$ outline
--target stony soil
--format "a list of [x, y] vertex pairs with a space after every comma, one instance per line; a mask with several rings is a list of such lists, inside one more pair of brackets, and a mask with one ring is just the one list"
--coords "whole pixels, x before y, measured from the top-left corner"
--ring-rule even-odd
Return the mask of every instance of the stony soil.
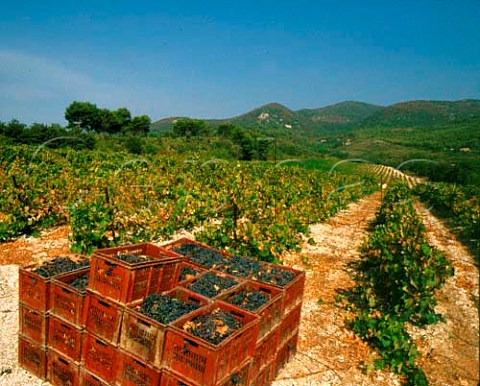
[[[319, 385], [401, 385], [401, 378], [387, 372], [367, 371], [372, 359], [370, 348], [351, 333], [345, 326], [346, 311], [337, 305], [335, 300], [338, 290], [348, 288], [354, 284], [351, 278], [351, 263], [358, 259], [358, 248], [368, 232], [368, 228], [380, 204], [381, 194], [375, 194], [354, 204], [328, 222], [311, 226], [311, 235], [316, 242], [314, 246], [304, 243], [302, 253], [286, 254], [284, 261], [286, 265], [306, 270], [306, 283], [299, 335], [298, 354], [277, 377], [274, 386]], [[423, 355], [419, 363], [426, 373], [431, 385], [479, 385], [479, 325], [478, 308], [479, 290], [478, 271], [468, 250], [461, 245], [443, 224], [422, 207], [417, 207], [424, 217], [431, 243], [444, 251], [454, 264], [456, 273], [438, 294], [439, 302], [437, 309], [448, 321], [425, 329], [410, 329]], [[40, 238], [21, 238], [13, 242], [0, 244], [0, 385], [16, 386], [25, 385], [49, 385], [36, 379], [17, 366], [18, 306], [18, 265], [41, 261], [50, 257], [68, 252], [68, 227], [61, 227], [42, 233]], [[193, 236], [183, 233], [177, 236]]]

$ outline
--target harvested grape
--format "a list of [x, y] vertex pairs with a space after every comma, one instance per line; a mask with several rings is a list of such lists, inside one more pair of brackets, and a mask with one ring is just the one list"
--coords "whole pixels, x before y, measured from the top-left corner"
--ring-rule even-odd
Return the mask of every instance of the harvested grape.
[[221, 309], [217, 308], [209, 314], [203, 315], [199, 315], [190, 321], [186, 322], [183, 326], [184, 331], [192, 334], [213, 344], [218, 344], [226, 338], [242, 327], [242, 323], [236, 320], [232, 314]]
[[233, 295], [228, 298], [227, 301], [232, 304], [236, 305], [244, 309], [251, 311], [255, 311], [261, 307], [269, 301], [270, 297], [266, 294], [260, 291], [251, 290], [247, 290]]
[[59, 274], [68, 272], [89, 266], [90, 262], [86, 259], [82, 259], [77, 261], [72, 260], [70, 257], [57, 257], [49, 261], [44, 263], [39, 267], [33, 270], [33, 272], [45, 278], [48, 278]]
[[147, 256], [143, 255], [130, 254], [124, 253], [120, 253], [118, 254], [117, 254], [116, 258], [120, 260], [130, 264], [134, 264], [144, 262], [151, 260], [151, 258]]
[[282, 287], [286, 286], [289, 283], [295, 278], [295, 274], [293, 272], [279, 268], [280, 267], [273, 267], [263, 266], [261, 270], [253, 278], [256, 280], [270, 284], [273, 284]]
[[68, 284], [73, 287], [82, 292], [85, 292], [89, 282], [89, 273], [85, 273], [85, 274], [80, 276], [76, 278]]
[[174, 248], [173, 251], [183, 255], [190, 258], [191, 261], [200, 266], [208, 268], [213, 268], [217, 267], [221, 265], [229, 259], [219, 252], [219, 251], [208, 248], [203, 247], [193, 243], [185, 243], [181, 245]]
[[191, 302], [185, 302], [179, 299], [164, 295], [156, 294], [150, 294], [145, 299], [140, 308], [139, 312], [163, 324], [167, 324], [172, 322], [184, 315], [191, 312], [200, 306]]
[[197, 280], [187, 285], [188, 288], [195, 292], [208, 297], [212, 298], [216, 296], [220, 293], [229, 288], [239, 283], [232, 278], [220, 276], [211, 272], [208, 272], [203, 275]]
[[230, 259], [226, 259], [223, 264], [218, 270], [240, 277], [244, 278], [249, 277], [253, 275], [260, 270], [261, 266], [259, 262], [254, 260], [250, 258], [238, 256], [235, 256]]
[[198, 269], [196, 269], [192, 267], [186, 266], [184, 267], [182, 267], [180, 274], [179, 281], [181, 281], [192, 278], [200, 274], [202, 272]]

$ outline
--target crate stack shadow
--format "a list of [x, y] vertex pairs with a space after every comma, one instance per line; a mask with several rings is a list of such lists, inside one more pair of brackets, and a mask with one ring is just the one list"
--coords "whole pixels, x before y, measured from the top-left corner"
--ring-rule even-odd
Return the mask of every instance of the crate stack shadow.
[[[160, 247], [147, 243], [114, 248], [99, 249], [92, 254], [89, 266], [46, 278], [35, 273], [35, 265], [20, 268], [19, 362], [21, 366], [40, 378], [61, 386], [141, 385], [146, 386], [269, 386], [278, 373], [296, 352], [305, 277], [305, 272], [227, 254], [187, 238]], [[209, 341], [193, 334], [189, 329], [199, 321], [218, 312], [227, 313], [238, 326], [234, 332], [218, 341]], [[157, 296], [153, 293], [191, 306], [188, 312], [171, 318], [163, 323], [146, 315], [142, 309], [149, 300]], [[264, 299], [254, 307], [242, 303], [246, 293]], [[118, 256], [134, 257], [131, 261]], [[218, 326], [218, 331], [223, 332], [223, 326]], [[230, 283], [224, 288], [220, 283]]]

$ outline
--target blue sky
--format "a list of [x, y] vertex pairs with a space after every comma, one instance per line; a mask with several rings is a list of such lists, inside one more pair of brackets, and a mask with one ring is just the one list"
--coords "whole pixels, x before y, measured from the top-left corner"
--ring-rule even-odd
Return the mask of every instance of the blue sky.
[[0, 16], [0, 121], [16, 118], [24, 122], [64, 123], [63, 112], [73, 100], [89, 101], [105, 108], [127, 107], [134, 115], [147, 114], [154, 120], [170, 116], [187, 116], [205, 118], [222, 118], [237, 115], [269, 102], [281, 103], [292, 109], [315, 108], [347, 100], [355, 100], [384, 105], [415, 99], [454, 100], [468, 98], [480, 99], [480, 4], [479, 0], [327, 1], [200, 1], [128, 1], [82, 0], [44, 1], [2, 0]]

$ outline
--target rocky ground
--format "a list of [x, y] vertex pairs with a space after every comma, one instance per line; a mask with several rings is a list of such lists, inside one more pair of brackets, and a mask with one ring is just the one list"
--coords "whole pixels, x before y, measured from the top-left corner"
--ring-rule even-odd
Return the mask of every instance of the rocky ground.
[[[368, 346], [352, 334], [345, 326], [346, 311], [337, 305], [335, 299], [339, 290], [348, 288], [354, 284], [351, 278], [351, 263], [359, 258], [358, 248], [368, 232], [368, 228], [380, 204], [380, 194], [375, 194], [356, 203], [326, 223], [313, 225], [311, 229], [311, 237], [316, 241], [316, 245], [304, 244], [302, 252], [285, 255], [284, 261], [286, 265], [306, 270], [306, 283], [299, 334], [298, 353], [275, 380], [274, 386], [319, 385], [401, 385], [401, 378], [386, 371], [367, 371], [373, 356]], [[479, 385], [479, 325], [478, 308], [479, 290], [478, 271], [468, 250], [460, 244], [442, 223], [419, 205], [418, 210], [424, 217], [431, 243], [446, 253], [453, 263], [456, 273], [438, 294], [439, 302], [437, 310], [445, 316], [447, 321], [425, 329], [410, 329], [423, 356], [419, 363], [426, 373], [431, 385]], [[50, 257], [69, 252], [68, 227], [61, 227], [43, 233], [39, 238], [21, 238], [13, 242], [0, 244], [0, 352], [0, 385], [46, 385], [18, 367], [17, 361], [18, 307], [18, 266], [32, 262], [39, 262]]]

